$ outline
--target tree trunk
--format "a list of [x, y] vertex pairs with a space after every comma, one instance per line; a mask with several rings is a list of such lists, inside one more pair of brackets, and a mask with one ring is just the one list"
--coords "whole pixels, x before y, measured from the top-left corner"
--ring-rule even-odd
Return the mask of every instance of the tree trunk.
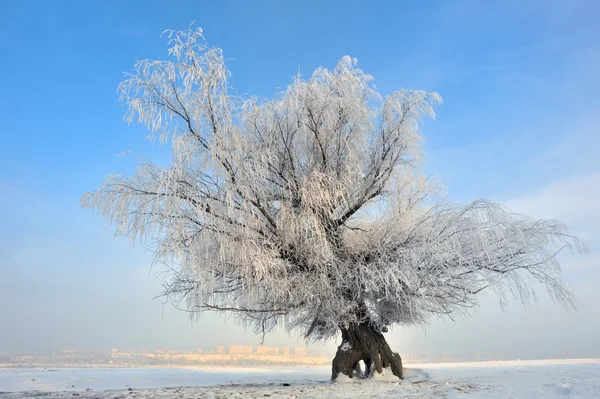
[[[352, 325], [347, 328], [341, 328], [342, 332], [342, 342], [337, 351], [332, 363], [332, 381], [341, 373], [350, 377], [357, 376], [363, 378], [369, 378], [373, 376], [375, 372], [382, 373], [383, 368], [390, 367], [393, 374], [403, 380], [403, 370], [401, 358], [398, 353], [392, 352], [382, 333], [368, 323], [363, 323], [358, 325]], [[365, 371], [361, 370], [360, 361], [362, 360], [365, 365]]]

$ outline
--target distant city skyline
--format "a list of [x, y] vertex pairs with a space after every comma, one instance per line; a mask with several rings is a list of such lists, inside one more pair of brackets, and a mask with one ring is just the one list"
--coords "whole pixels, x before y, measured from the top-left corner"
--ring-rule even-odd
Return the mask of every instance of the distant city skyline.
[[[83, 365], [108, 365], [134, 367], [145, 365], [189, 365], [265, 365], [269, 364], [296, 365], [325, 365], [329, 364], [332, 353], [324, 352], [310, 352], [304, 347], [281, 347], [273, 346], [229, 345], [228, 347], [219, 346], [210, 350], [199, 349], [191, 350], [174, 350], [167, 348], [152, 350], [137, 350], [122, 348], [113, 348], [109, 350], [88, 351], [68, 350], [24, 354], [0, 352], [0, 366], [25, 366], [48, 365], [54, 366]], [[514, 358], [491, 354], [485, 355], [477, 354], [467, 355], [459, 353], [453, 353], [433, 354], [425, 351], [424, 353], [402, 353], [403, 362], [407, 364], [437, 362], [461, 362], [547, 360], [582, 359], [582, 357], [571, 356], [568, 352], [562, 356], [545, 358], [533, 357], [524, 357]]]

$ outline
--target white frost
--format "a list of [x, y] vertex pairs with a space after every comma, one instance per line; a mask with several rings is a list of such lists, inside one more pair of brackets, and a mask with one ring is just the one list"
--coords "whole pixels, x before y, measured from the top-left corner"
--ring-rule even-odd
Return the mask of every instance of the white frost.
[[[245, 398], [346, 398], [366, 395], [375, 398], [395, 397], [413, 399], [430, 399], [446, 397], [476, 399], [503, 399], [507, 398], [550, 399], [566, 398], [600, 399], [600, 360], [591, 360], [517, 362], [411, 365], [406, 367], [406, 380], [399, 383], [397, 379], [388, 380], [384, 377], [368, 380], [340, 376], [336, 383], [314, 380], [306, 381], [301, 371], [280, 373], [272, 369], [256, 380], [268, 381], [268, 383], [241, 383], [245, 376], [241, 373], [231, 370], [230, 378], [238, 383], [209, 386], [188, 387], [179, 379], [174, 386], [150, 389], [138, 388], [140, 379], [128, 381], [128, 387], [107, 391], [96, 389], [86, 392], [85, 385], [62, 392], [43, 392], [56, 387], [72, 386], [70, 373], [79, 369], [55, 370], [49, 375], [47, 370], [38, 369], [36, 376], [31, 369], [23, 370], [30, 377], [24, 381], [18, 369], [0, 369], [0, 397], [4, 399], [15, 399], [25, 397], [34, 397], [42, 399], [63, 399], [77, 397], [81, 399], [112, 399], [118, 397], [134, 397], [138, 399], [163, 398], [199, 399], [220, 397]], [[26, 387], [30, 392], [6, 393], [11, 379], [20, 386]], [[320, 375], [327, 376], [330, 371], [328, 367], [314, 369], [310, 376]], [[129, 371], [107, 369], [104, 373], [120, 373], [131, 376]], [[85, 372], [97, 377], [99, 371], [89, 367]], [[197, 375], [188, 384], [202, 384]], [[55, 374], [64, 374], [63, 381]], [[88, 377], [86, 384], [95, 379]]]
[[466, 206], [450, 205], [441, 195], [440, 185], [420, 172], [423, 139], [419, 125], [423, 117], [434, 117], [434, 107], [442, 101], [438, 94], [417, 90], [401, 90], [384, 97], [376, 91], [372, 76], [364, 73], [350, 56], [343, 57], [334, 69], [317, 68], [308, 80], [298, 76], [272, 99], [239, 98], [230, 85], [228, 71], [221, 49], [205, 46], [201, 29], [170, 33], [170, 61], [139, 60], [119, 88], [121, 98], [128, 106], [126, 121], [142, 123], [150, 130], [149, 138], [172, 146], [171, 164], [162, 167], [141, 156], [134, 176], [110, 175], [99, 190], [86, 194], [81, 204], [97, 211], [115, 225], [117, 232], [154, 250], [154, 260], [164, 273], [164, 295], [193, 314], [207, 310], [227, 311], [262, 334], [278, 325], [301, 330], [312, 339], [327, 339], [339, 334], [339, 327], [368, 321], [379, 328], [394, 324], [424, 323], [431, 314], [448, 315], [467, 312], [476, 305], [479, 292], [490, 287], [504, 300], [508, 294], [526, 303], [536, 299], [530, 285], [532, 278], [544, 284], [553, 299], [569, 307], [577, 300], [562, 279], [555, 255], [558, 247], [585, 252], [585, 244], [568, 234], [566, 227], [557, 221], [537, 221], [510, 212], [489, 201], [478, 201]]

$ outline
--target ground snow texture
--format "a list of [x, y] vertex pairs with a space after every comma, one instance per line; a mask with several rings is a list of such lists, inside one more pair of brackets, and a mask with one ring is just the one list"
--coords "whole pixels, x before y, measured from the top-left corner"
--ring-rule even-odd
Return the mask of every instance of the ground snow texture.
[[[154, 388], [137, 389], [133, 387], [124, 389], [99, 391], [75, 391], [51, 392], [39, 390], [16, 392], [0, 392], [0, 399], [30, 398], [59, 399], [73, 398], [90, 399], [145, 399], [178, 398], [182, 399], [227, 398], [345, 398], [365, 396], [372, 398], [468, 398], [472, 399], [487, 398], [501, 399], [510, 398], [537, 399], [544, 398], [573, 398], [600, 399], [600, 361], [590, 360], [577, 362], [507, 362], [448, 364], [430, 364], [414, 365], [406, 367], [406, 379], [400, 382], [392, 376], [380, 376], [371, 380], [365, 380], [342, 378], [334, 383], [327, 381], [296, 381], [291, 374], [289, 379], [257, 384], [231, 384], [210, 386]], [[323, 373], [325, 379], [327, 375], [328, 368], [319, 368]]]

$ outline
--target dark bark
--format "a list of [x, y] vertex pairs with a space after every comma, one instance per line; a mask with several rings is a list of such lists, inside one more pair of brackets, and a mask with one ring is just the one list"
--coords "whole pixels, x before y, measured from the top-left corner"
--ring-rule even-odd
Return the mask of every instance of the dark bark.
[[[375, 372], [381, 373], [383, 369], [389, 367], [394, 375], [403, 380], [403, 370], [401, 358], [398, 353], [392, 352], [381, 331], [377, 330], [369, 322], [356, 325], [352, 325], [347, 328], [341, 328], [342, 334], [342, 344], [339, 346], [332, 364], [332, 381], [341, 373], [350, 377], [357, 376], [364, 378], [372, 377]], [[365, 371], [361, 370], [360, 363], [361, 359], [365, 365]]]

